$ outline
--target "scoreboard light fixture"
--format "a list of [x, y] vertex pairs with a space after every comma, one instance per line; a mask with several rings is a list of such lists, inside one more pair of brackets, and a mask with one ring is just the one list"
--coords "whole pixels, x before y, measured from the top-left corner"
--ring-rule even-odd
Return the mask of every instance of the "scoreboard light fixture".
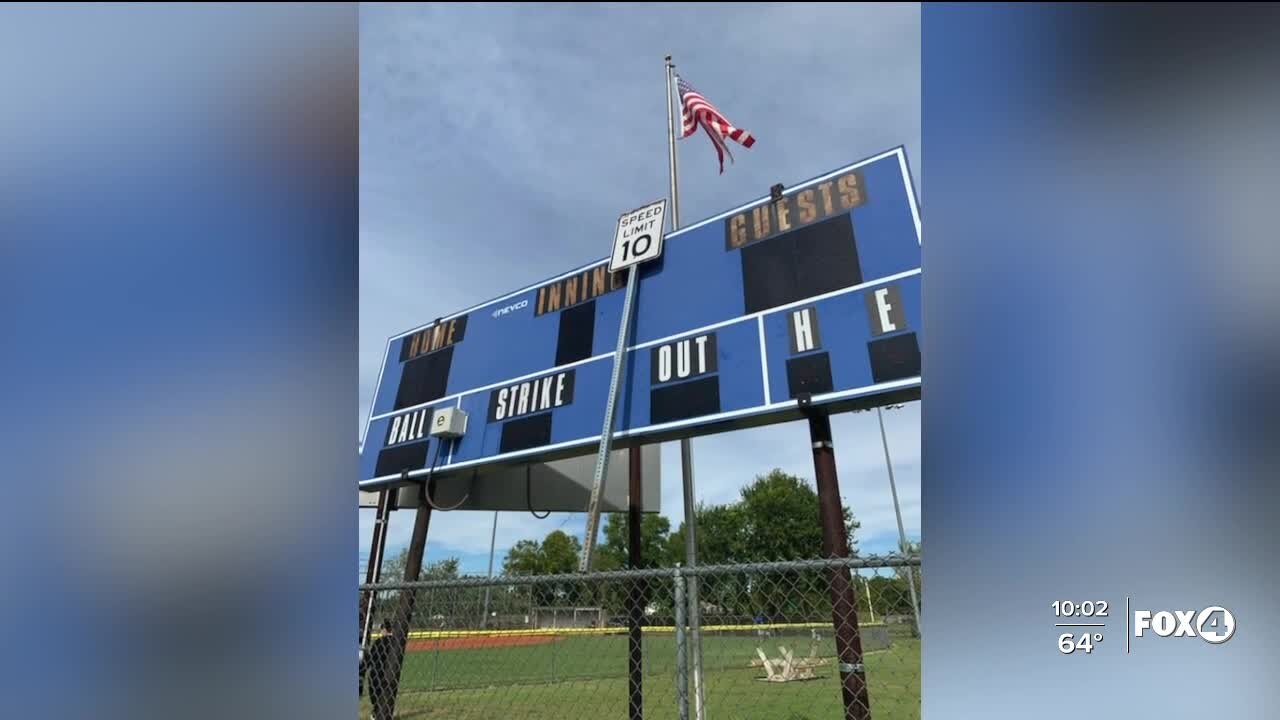
[[466, 432], [468, 417], [464, 411], [454, 407], [447, 407], [437, 411], [434, 415], [429, 436], [445, 439], [454, 439], [461, 438]]

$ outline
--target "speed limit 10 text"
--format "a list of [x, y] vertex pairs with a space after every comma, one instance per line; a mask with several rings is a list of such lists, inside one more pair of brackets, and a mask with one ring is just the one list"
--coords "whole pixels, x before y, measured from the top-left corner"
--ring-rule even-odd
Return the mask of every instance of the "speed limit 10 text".
[[[654, 247], [654, 243], [663, 230], [659, 224], [664, 220], [665, 204], [658, 203], [620, 217], [615, 252], [615, 263], [629, 263], [648, 255]], [[621, 256], [616, 258], [616, 252], [621, 249]]]

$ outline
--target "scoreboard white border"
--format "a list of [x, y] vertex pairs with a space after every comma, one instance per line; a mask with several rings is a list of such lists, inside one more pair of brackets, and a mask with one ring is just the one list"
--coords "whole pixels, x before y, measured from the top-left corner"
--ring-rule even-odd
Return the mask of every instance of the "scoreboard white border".
[[[885, 283], [921, 274], [922, 268], [916, 268], [765, 310], [743, 315], [699, 328], [690, 329], [677, 334], [629, 346], [625, 352], [643, 349], [678, 338], [756, 319], [760, 340], [764, 405], [615, 432], [614, 438], [626, 438], [633, 435], [655, 433], [695, 425], [705, 425], [797, 406], [796, 399], [771, 403], [767, 371], [763, 323], [764, 316]], [[611, 357], [612, 351], [581, 360], [441, 397], [429, 402], [377, 415], [373, 414], [392, 342], [419, 331], [521, 295], [543, 285], [580, 274], [584, 270], [608, 263], [611, 258], [605, 257], [556, 276], [530, 285], [388, 338], [361, 437], [359, 451], [363, 453], [369, 428], [374, 420], [454, 400], [460, 408], [462, 396], [484, 392], [516, 382]], [[906, 158], [905, 147], [901, 145], [885, 152], [796, 184], [797, 188], [813, 184], [856, 168], [897, 155], [913, 219], [918, 245], [922, 245], [921, 222], [916, 193]], [[481, 465], [513, 461], [524, 457], [599, 442], [598, 433], [593, 436], [452, 464], [452, 449], [445, 464], [435, 469], [435, 474], [447, 474], [455, 470]], [[917, 377], [813, 396], [813, 401], [822, 403], [919, 385], [921, 379]], [[764, 196], [667, 235], [666, 241], [749, 208], [769, 198]], [[402, 476], [397, 474], [358, 481], [361, 489], [382, 487]], [[426, 468], [409, 472], [408, 477], [415, 478], [427, 473]]]

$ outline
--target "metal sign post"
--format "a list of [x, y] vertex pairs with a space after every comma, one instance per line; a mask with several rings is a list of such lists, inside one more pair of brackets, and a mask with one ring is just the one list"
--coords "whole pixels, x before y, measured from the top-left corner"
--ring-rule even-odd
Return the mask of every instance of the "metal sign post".
[[626, 362], [626, 349], [635, 297], [639, 283], [639, 264], [661, 257], [665, 223], [666, 200], [662, 199], [622, 215], [619, 219], [609, 270], [613, 272], [629, 267], [628, 277], [599, 447], [587, 515], [587, 523], [579, 569], [580, 573], [589, 571], [599, 523], [601, 493], [607, 472], [614, 428], [614, 417], [622, 372]]

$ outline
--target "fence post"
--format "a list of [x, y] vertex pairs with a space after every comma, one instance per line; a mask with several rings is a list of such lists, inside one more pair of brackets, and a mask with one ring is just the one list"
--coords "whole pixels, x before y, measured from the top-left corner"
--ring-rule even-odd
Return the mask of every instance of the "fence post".
[[551, 650], [551, 661], [550, 665], [551, 675], [551, 681], [553, 684], [557, 682], [556, 665], [557, 650], [560, 638], [558, 630], [558, 623], [553, 619]]
[[[434, 692], [437, 688], [439, 670], [441, 646], [443, 643], [444, 628], [442, 626], [436, 634], [434, 653], [433, 651], [432, 671], [430, 689]], [[429, 611], [434, 610], [437, 590], [430, 593], [431, 601], [428, 605], [428, 614], [426, 619], [428, 627], [432, 627], [433, 619], [433, 614]], [[446, 596], [445, 607], [448, 613], [448, 600]]]
[[688, 686], [686, 638], [685, 634], [686, 612], [685, 580], [681, 572], [679, 564], [674, 569], [673, 581], [674, 585], [675, 639], [676, 665], [676, 689], [678, 716], [679, 720], [688, 720]]

